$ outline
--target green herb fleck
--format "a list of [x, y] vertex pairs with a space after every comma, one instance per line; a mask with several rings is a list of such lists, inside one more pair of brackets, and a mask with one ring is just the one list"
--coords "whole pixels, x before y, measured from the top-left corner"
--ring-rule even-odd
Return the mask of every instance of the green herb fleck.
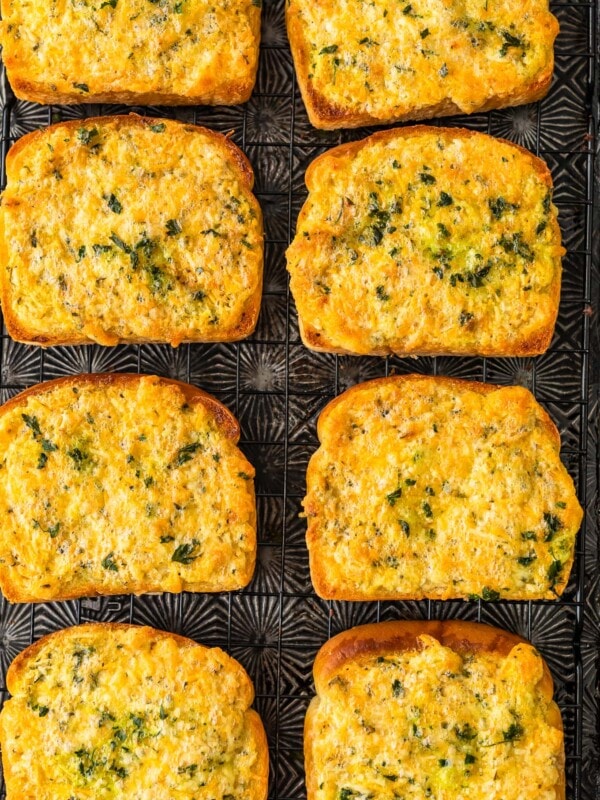
[[529, 567], [537, 558], [536, 554], [531, 554], [527, 556], [517, 557], [517, 563], [521, 566], [525, 567]]
[[551, 591], [559, 581], [563, 568], [563, 563], [559, 560], [554, 559], [550, 565], [547, 572], [547, 578], [549, 582]]
[[402, 490], [399, 486], [397, 489], [387, 495], [386, 494], [386, 499], [390, 506], [394, 508], [396, 501], [402, 497]]
[[175, 219], [169, 219], [166, 223], [166, 230], [168, 236], [175, 236], [182, 232], [181, 224]]
[[74, 468], [78, 471], [83, 471], [92, 464], [91, 458], [89, 454], [78, 447], [76, 447], [67, 451], [67, 455], [72, 459]]
[[202, 444], [198, 442], [186, 445], [179, 449], [173, 463], [174, 466], [179, 467], [192, 460], [195, 454], [202, 449]]
[[497, 198], [488, 200], [488, 205], [495, 220], [500, 220], [505, 212], [511, 210], [518, 210], [519, 205], [508, 202], [504, 197], [499, 197]]
[[106, 557], [102, 559], [101, 564], [102, 567], [107, 570], [117, 572], [118, 570], [118, 566], [114, 558], [114, 553], [110, 552]]
[[319, 51], [319, 55], [331, 54], [337, 52], [338, 48], [338, 44], [334, 44], [322, 48], [320, 52]]
[[122, 205], [117, 198], [112, 192], [109, 196], [104, 196], [104, 200], [105, 199], [110, 210], [117, 214], [122, 214]]
[[89, 145], [95, 137], [97, 137], [99, 132], [97, 128], [88, 129], [84, 128], [79, 128], [77, 131], [77, 138], [82, 144]]
[[537, 536], [535, 532], [533, 531], [525, 531], [521, 533], [521, 538], [526, 541], [537, 541]]
[[544, 537], [544, 541], [548, 542], [552, 540], [555, 534], [563, 528], [563, 523], [559, 517], [546, 511], [543, 516], [545, 527], [546, 525], [546, 533]]
[[490, 588], [486, 586], [482, 588], [481, 597], [484, 601], [489, 602], [494, 602], [500, 600], [500, 593], [497, 591]]
[[21, 414], [22, 418], [27, 426], [32, 430], [33, 434], [33, 438], [36, 439], [42, 435], [38, 420], [35, 416], [31, 416], [26, 414]]
[[471, 727], [470, 723], [466, 723], [461, 727], [455, 725], [454, 731], [456, 735], [460, 740], [467, 741], [471, 741], [477, 737], [477, 731]]
[[191, 543], [180, 544], [175, 550], [171, 558], [171, 561], [188, 565], [198, 558], [200, 554], [199, 552], [195, 552], [198, 545], [199, 544], [197, 540], [193, 539]]
[[515, 722], [510, 725], [508, 729], [502, 732], [504, 742], [511, 742], [519, 739], [523, 736], [524, 732], [523, 728], [520, 724]]

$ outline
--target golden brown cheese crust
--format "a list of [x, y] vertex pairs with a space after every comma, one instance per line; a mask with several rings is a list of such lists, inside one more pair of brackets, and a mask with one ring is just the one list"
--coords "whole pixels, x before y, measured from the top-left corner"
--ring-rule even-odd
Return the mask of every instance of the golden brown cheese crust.
[[431, 796], [446, 798], [467, 797], [477, 800], [512, 800], [526, 795], [541, 800], [565, 800], [564, 746], [560, 711], [553, 699], [553, 680], [545, 662], [527, 641], [516, 635], [483, 624], [455, 621], [396, 621], [359, 626], [335, 636], [322, 647], [315, 660], [314, 676], [317, 695], [310, 704], [305, 721], [305, 760], [308, 800], [347, 800], [370, 797], [386, 800], [400, 796], [409, 800]]
[[553, 44], [559, 29], [557, 19], [548, 11], [548, 0], [501, 0], [492, 4], [479, 0], [416, 0], [410, 3], [399, 3], [392, 0], [334, 0], [316, 3], [309, 0], [289, 0], [286, 11], [287, 28], [299, 84], [310, 120], [315, 127], [323, 129], [348, 128], [482, 111], [533, 102], [544, 97], [550, 86], [554, 65]]
[[12, 399], [0, 409], [0, 587], [11, 603], [70, 599], [83, 596], [160, 591], [223, 591], [243, 588], [252, 578], [256, 553], [256, 514], [253, 482], [254, 470], [237, 447], [240, 426], [232, 415], [218, 400], [187, 384], [156, 377], [120, 374], [71, 376], [35, 386]]
[[268, 777], [268, 753], [266, 737], [260, 718], [250, 707], [254, 696], [253, 685], [241, 665], [217, 648], [209, 649], [181, 636], [144, 627], [114, 624], [91, 624], [70, 628], [45, 636], [14, 659], [7, 674], [7, 686], [12, 695], [0, 714], [0, 735], [7, 800], [58, 800], [96, 798], [134, 797], [140, 800], [171, 800], [175, 795], [183, 800], [207, 796], [266, 800]]
[[228, 138], [207, 129], [168, 120], [129, 115], [69, 121], [21, 137], [7, 155], [7, 184], [0, 209], [0, 297], [8, 331], [17, 341], [45, 345], [97, 343], [108, 345], [154, 341], [177, 345], [183, 341], [236, 341], [252, 333], [260, 310], [263, 264], [262, 212], [252, 192], [253, 172], [244, 154]]
[[552, 203], [552, 178], [545, 163], [517, 145], [472, 131], [419, 126], [376, 133], [364, 140], [336, 147], [316, 158], [305, 173], [309, 195], [299, 215], [295, 237], [286, 255], [303, 341], [311, 350], [355, 354], [526, 356], [544, 353], [551, 343], [560, 299], [562, 245], [556, 210]]
[[411, 375], [379, 379], [355, 386], [330, 403], [319, 416], [318, 433], [321, 446], [311, 458], [307, 474], [307, 494], [304, 501], [312, 582], [318, 595], [327, 599], [359, 600], [480, 598], [485, 599], [554, 599], [564, 591], [573, 562], [576, 535], [583, 515], [572, 481], [559, 458], [560, 440], [555, 425], [529, 392], [521, 387], [503, 387], [443, 378]]
[[1, 0], [2, 20], [0, 31], [4, 62], [13, 91], [19, 98], [47, 104], [97, 102], [154, 105], [238, 104], [248, 100], [255, 82], [260, 38], [260, 5], [252, 0], [228, 0], [217, 4], [204, 0], [151, 0], [115, 0], [95, 5], [82, 2], [63, 4], [41, 0]]

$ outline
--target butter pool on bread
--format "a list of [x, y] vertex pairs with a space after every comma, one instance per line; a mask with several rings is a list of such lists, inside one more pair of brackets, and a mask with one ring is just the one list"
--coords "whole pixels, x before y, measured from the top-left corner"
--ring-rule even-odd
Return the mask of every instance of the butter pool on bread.
[[83, 596], [170, 591], [228, 591], [246, 586], [252, 578], [256, 554], [256, 514], [252, 467], [237, 446], [240, 432], [236, 419], [219, 401], [191, 385], [153, 376], [118, 374], [74, 375], [34, 386], [0, 406], [0, 586], [5, 597], [13, 602], [64, 600]]

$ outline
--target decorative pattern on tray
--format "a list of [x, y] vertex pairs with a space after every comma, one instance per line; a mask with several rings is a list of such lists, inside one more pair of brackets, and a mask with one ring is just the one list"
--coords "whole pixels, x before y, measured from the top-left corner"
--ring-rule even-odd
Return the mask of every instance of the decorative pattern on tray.
[[[35, 638], [69, 625], [96, 620], [148, 624], [223, 647], [247, 669], [256, 687], [256, 706], [267, 728], [272, 760], [270, 799], [299, 800], [305, 797], [302, 746], [303, 717], [313, 691], [311, 669], [316, 652], [329, 636], [356, 624], [396, 618], [460, 618], [485, 621], [530, 638], [550, 664], [565, 725], [569, 800], [590, 800], [597, 797], [599, 712], [596, 691], [600, 638], [600, 579], [598, 533], [594, 513], [597, 501], [598, 392], [600, 340], [598, 334], [599, 259], [591, 258], [600, 245], [598, 197], [594, 198], [594, 99], [597, 93], [596, 31], [598, 10], [594, 3], [576, 0], [551, 3], [562, 29], [557, 41], [555, 78], [549, 96], [538, 104], [442, 121], [498, 135], [523, 145], [547, 161], [553, 174], [565, 248], [562, 300], [554, 342], [546, 355], [533, 359], [425, 358], [414, 360], [342, 357], [308, 352], [299, 341], [295, 311], [287, 290], [284, 251], [294, 231], [296, 215], [305, 198], [304, 171], [312, 159], [331, 145], [364, 137], [373, 129], [319, 133], [309, 124], [295, 83], [284, 23], [284, 0], [263, 0], [263, 41], [257, 86], [248, 104], [230, 108], [131, 109], [140, 112], [192, 121], [231, 134], [252, 161], [266, 228], [266, 270], [262, 310], [256, 333], [241, 344], [162, 346], [78, 347], [43, 350], [13, 343], [3, 329], [0, 344], [0, 401], [37, 382], [77, 372], [147, 372], [184, 380], [213, 393], [236, 413], [242, 425], [241, 447], [256, 468], [260, 543], [255, 579], [245, 591], [221, 595], [193, 594], [92, 599], [34, 606], [0, 604], [0, 681], [5, 699], [5, 672], [12, 659]], [[357, 382], [387, 374], [416, 372], [527, 386], [547, 409], [561, 430], [562, 456], [588, 512], [580, 537], [571, 581], [559, 602], [406, 602], [365, 604], [321, 601], [313, 593], [309, 578], [304, 521], [299, 519], [307, 461], [317, 444], [314, 420], [329, 399]], [[4, 79], [2, 83], [2, 165], [8, 147], [23, 134], [56, 121], [131, 110], [123, 106], [44, 107], [15, 100]]]

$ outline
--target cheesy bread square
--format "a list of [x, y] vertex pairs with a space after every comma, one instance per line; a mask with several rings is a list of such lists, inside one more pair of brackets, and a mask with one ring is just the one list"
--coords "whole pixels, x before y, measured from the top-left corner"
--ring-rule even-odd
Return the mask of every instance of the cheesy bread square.
[[427, 800], [565, 800], [565, 762], [561, 714], [553, 698], [553, 682], [548, 667], [536, 649], [522, 637], [485, 625], [461, 621], [397, 621], [360, 626], [335, 636], [319, 651], [313, 668], [317, 696], [311, 701], [305, 721], [305, 757], [308, 800]]
[[93, 103], [103, 102], [136, 105], [232, 105], [248, 101], [255, 83], [260, 39], [260, 2], [256, 0], [228, 0], [218, 3], [207, 0], [109, 0], [95, 3], [79, 0], [67, 3], [49, 3], [45, 0], [1, 0], [2, 21], [0, 31], [4, 62], [12, 89], [18, 98], [46, 104]]
[[83, 596], [187, 590], [209, 592], [234, 590], [246, 586], [252, 578], [256, 553], [256, 516], [252, 467], [236, 445], [241, 431], [235, 418], [219, 401], [190, 385], [158, 377], [120, 374], [95, 374], [63, 378], [34, 386], [0, 406], [0, 588], [10, 602], [64, 600]]
[[309, 462], [304, 505], [312, 582], [318, 595], [327, 599], [355, 600], [480, 598], [484, 600], [510, 599], [515, 600], [554, 599], [565, 590], [574, 558], [575, 539], [583, 516], [571, 478], [559, 458], [560, 440], [556, 427], [528, 389], [409, 374], [378, 379], [354, 386], [327, 405], [317, 421], [320, 446]]
[[487, 135], [464, 130], [420, 126], [377, 133], [364, 140], [333, 148], [313, 161], [305, 174], [309, 195], [299, 215], [295, 237], [286, 254], [303, 342], [311, 349], [339, 353], [378, 355], [469, 355], [524, 356], [542, 353], [550, 346], [560, 299], [562, 247], [556, 209], [552, 203], [553, 180], [545, 163], [522, 148]]
[[557, 20], [549, 11], [548, 0], [468, 0], [412, 0], [408, 2], [393, 0], [319, 0], [288, 0], [286, 8], [288, 33], [298, 81], [310, 120], [315, 127], [323, 129], [349, 128], [481, 111], [533, 102], [544, 97], [550, 86], [554, 65], [554, 41], [559, 29]]
[[249, 335], [256, 325], [260, 304], [263, 264], [263, 236], [261, 210], [252, 192], [253, 172], [245, 156], [227, 137], [200, 127], [167, 120], [132, 115], [69, 121], [26, 135], [11, 148], [7, 157], [7, 184], [0, 208], [0, 295], [7, 329], [15, 340], [44, 345], [97, 343], [108, 346], [123, 342], [166, 342], [175, 346], [184, 341], [234, 341]]
[[217, 647], [209, 649], [186, 638], [146, 627], [99, 623], [72, 627], [44, 637], [18, 655], [7, 672], [7, 686], [11, 695], [0, 715], [0, 736], [7, 800], [114, 800], [118, 798], [158, 800], [228, 800], [267, 800], [268, 753], [265, 733], [258, 714], [250, 708], [255, 693], [251, 681], [240, 664]]

